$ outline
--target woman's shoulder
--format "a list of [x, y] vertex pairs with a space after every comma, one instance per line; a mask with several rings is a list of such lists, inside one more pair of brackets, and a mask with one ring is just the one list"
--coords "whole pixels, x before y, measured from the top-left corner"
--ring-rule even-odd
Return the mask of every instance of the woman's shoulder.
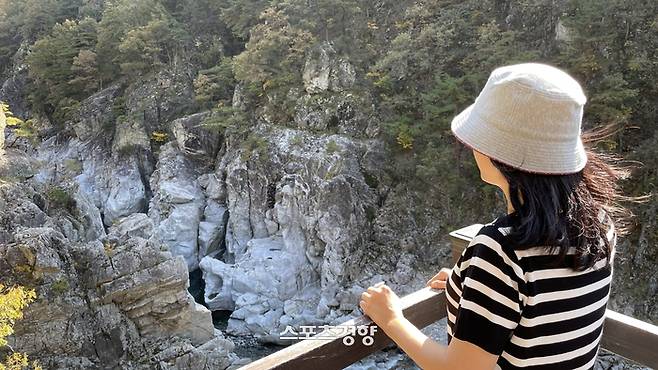
[[471, 241], [469, 248], [473, 249], [472, 254], [482, 250], [493, 250], [505, 260], [509, 264], [515, 264], [519, 261], [515, 254], [515, 250], [509, 240], [508, 236], [514, 222], [513, 215], [504, 214], [497, 217], [490, 222], [482, 226]]
[[510, 233], [515, 222], [516, 215], [512, 213], [513, 214], [507, 214], [501, 215], [497, 217], [490, 222], [483, 225], [476, 235], [484, 235], [501, 244], [508, 246], [510, 242], [506, 239]]
[[508, 229], [511, 225], [508, 215], [503, 215], [484, 225], [479, 230], [462, 253], [457, 265], [462, 273], [472, 266], [476, 266], [478, 270], [484, 270], [495, 276], [503, 277], [507, 281], [514, 281], [518, 285], [523, 283], [524, 272], [515, 253], [514, 249], [511, 244], [507, 242]]

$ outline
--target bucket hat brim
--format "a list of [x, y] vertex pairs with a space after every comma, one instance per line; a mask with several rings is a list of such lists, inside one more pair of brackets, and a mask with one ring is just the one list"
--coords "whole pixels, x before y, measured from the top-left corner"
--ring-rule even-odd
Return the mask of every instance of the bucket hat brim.
[[473, 103], [452, 119], [451, 130], [456, 138], [466, 146], [502, 163], [517, 169], [532, 173], [558, 175], [577, 173], [584, 168], [587, 161], [587, 156], [580, 136], [569, 142], [556, 143], [547, 150], [545, 143], [538, 144], [531, 139], [519, 137], [510, 132], [505, 132], [493, 125], [489, 124], [473, 110], [475, 103]]

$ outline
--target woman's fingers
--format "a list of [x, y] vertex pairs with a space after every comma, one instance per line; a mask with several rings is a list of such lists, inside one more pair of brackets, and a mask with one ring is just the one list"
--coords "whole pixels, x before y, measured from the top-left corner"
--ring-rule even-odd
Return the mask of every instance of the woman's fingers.
[[426, 282], [426, 286], [430, 286], [432, 282], [438, 279], [439, 275], [440, 274], [437, 274], [435, 275]]
[[438, 281], [443, 283], [439, 284], [440, 288], [438, 289], [441, 289], [445, 287], [445, 282], [448, 278], [451, 272], [451, 268], [442, 268], [438, 273], [429, 280], [427, 281], [426, 286], [430, 287], [435, 288], [434, 283]]
[[431, 282], [430, 287], [434, 289], [445, 289], [446, 285], [446, 281], [436, 280]]

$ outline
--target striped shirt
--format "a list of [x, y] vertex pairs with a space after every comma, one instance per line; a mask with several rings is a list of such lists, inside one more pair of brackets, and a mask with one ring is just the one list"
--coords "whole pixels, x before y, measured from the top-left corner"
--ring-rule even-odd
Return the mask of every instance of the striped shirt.
[[[546, 248], [536, 247], [524, 250], [515, 250], [506, 239], [511, 227], [511, 216], [505, 215], [482, 227], [464, 251], [452, 270], [446, 288], [448, 319], [448, 340], [455, 338], [472, 343], [492, 354], [499, 355], [495, 369], [593, 369], [599, 346], [610, 289], [612, 266], [607, 260], [598, 261], [592, 268], [583, 271], [575, 271], [567, 267], [570, 259], [574, 258], [575, 249], [571, 248], [563, 265], [556, 265]], [[609, 232], [607, 236], [613, 247], [610, 263], [614, 257], [614, 247], [617, 239], [613, 224], [608, 217]]]

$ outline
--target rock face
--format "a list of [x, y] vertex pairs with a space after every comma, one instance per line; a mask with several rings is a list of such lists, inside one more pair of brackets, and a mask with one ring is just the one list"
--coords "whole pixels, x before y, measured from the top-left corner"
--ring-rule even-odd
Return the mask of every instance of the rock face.
[[[156, 120], [157, 114], [130, 115], [114, 123], [119, 87], [112, 86], [93, 95], [81, 103], [79, 111], [70, 124], [77, 136], [63, 143], [56, 142], [54, 137], [43, 142], [38, 149], [38, 161], [49, 164], [38, 168], [35, 180], [41, 184], [60, 183], [66, 187], [78, 187], [77, 196], [94, 206], [103, 222], [86, 221], [93, 224], [87, 239], [104, 233], [103, 227], [110, 228], [124, 218], [137, 214], [146, 214], [153, 219], [153, 230], [171, 249], [173, 253], [184, 257], [190, 270], [197, 268], [200, 257], [217, 252], [223, 247], [224, 232], [228, 214], [218, 189], [218, 180], [210, 181], [206, 175], [203, 189], [197, 179], [200, 175], [197, 170], [200, 156], [204, 156], [204, 167], [218, 149], [219, 137], [198, 126], [204, 114], [198, 114], [172, 121], [168, 126]], [[178, 101], [185, 102], [190, 92], [182, 87], [187, 87], [185, 73], [164, 73], [137, 89], [147, 96], [139, 95], [130, 88], [129, 99], [135, 104], [131, 109], [145, 109], [160, 114], [160, 119], [171, 119], [180, 111], [172, 106]], [[160, 149], [158, 159], [153, 155], [147, 126], [173, 132], [176, 140]], [[173, 95], [167, 90], [173, 87], [184, 89]], [[107, 126], [115, 128], [107, 133]], [[143, 90], [150, 86], [153, 91]]]
[[[24, 319], [16, 323], [16, 334], [10, 337], [10, 345], [15, 349], [29, 353], [48, 368], [88, 369], [97, 368], [145, 369], [150, 368], [187, 369], [202, 362], [204, 369], [226, 368], [238, 358], [231, 352], [234, 345], [213, 327], [210, 311], [195, 302], [186, 289], [189, 285], [187, 265], [182, 256], [173, 256], [167, 247], [149, 233], [149, 217], [135, 215], [122, 219], [105, 236], [100, 221], [100, 215], [94, 205], [78, 192], [72, 204], [57, 203], [50, 192], [44, 201], [39, 195], [43, 191], [38, 183], [5, 183], [0, 186], [0, 210], [3, 220], [0, 232], [4, 239], [0, 246], [0, 266], [3, 272], [3, 281], [36, 288], [37, 300], [26, 309]], [[81, 229], [90, 232], [74, 234], [67, 230], [66, 224], [77, 224], [78, 219], [83, 220]], [[6, 153], [13, 164], [15, 153]]]
[[306, 91], [310, 93], [314, 93], [328, 90], [338, 92], [343, 91], [352, 87], [356, 77], [354, 67], [346, 60], [337, 57], [334, 48], [330, 42], [324, 42], [313, 48], [308, 55], [303, 73], [303, 78]]
[[[374, 115], [374, 108], [367, 97], [358, 96], [351, 94], [326, 96], [315, 94], [302, 95], [298, 100], [295, 121], [296, 127], [300, 129], [323, 132], [332, 131], [351, 137], [360, 137], [373, 138], [378, 134], [378, 122]], [[368, 107], [368, 111], [364, 111], [363, 106]]]
[[[225, 369], [240, 360], [233, 352], [234, 344], [214, 328], [210, 310], [195, 301], [188, 291], [190, 270], [198, 266], [199, 256], [220, 252], [224, 245], [224, 233], [228, 214], [219, 180], [212, 174], [201, 175], [195, 170], [197, 155], [185, 154], [173, 143], [163, 146], [156, 157], [152, 153], [149, 125], [171, 132], [174, 126], [180, 128], [179, 133], [201, 133], [192, 123], [196, 118], [179, 120], [180, 127], [170, 123], [184, 107], [175, 103], [189, 101], [191, 90], [180, 90], [172, 95], [149, 93], [149, 89], [168, 91], [184, 82], [168, 85], [166, 73], [131, 96], [134, 108], [146, 111], [142, 118], [118, 120], [115, 112], [121, 92], [117, 86], [111, 86], [81, 102], [79, 110], [68, 123], [77, 137], [65, 140], [49, 137], [36, 148], [26, 146], [3, 153], [0, 171], [3, 180], [0, 184], [0, 262], [3, 284], [14, 282], [37, 289], [37, 299], [25, 310], [25, 318], [17, 324], [10, 343], [15, 350], [27, 352], [48, 368], [86, 369], [101, 368], [141, 369]], [[203, 137], [201, 143], [212, 147], [208, 154], [217, 150], [218, 142]]]
[[111, 86], [89, 97], [78, 111], [75, 118], [71, 122], [76, 136], [82, 141], [86, 141], [94, 139], [103, 139], [114, 125], [116, 117], [113, 111], [114, 104], [117, 97], [121, 92], [119, 86]]
[[[339, 323], [357, 313], [358, 298], [364, 289], [380, 280], [386, 280], [402, 294], [410, 292], [409, 282], [417, 277], [418, 258], [427, 258], [416, 246], [421, 234], [430, 241], [439, 231], [436, 225], [420, 231], [411, 212], [395, 216], [402, 205], [408, 201], [405, 189], [392, 188], [383, 167], [387, 153], [382, 142], [374, 137], [378, 134], [379, 122], [367, 97], [344, 92], [354, 83], [354, 71], [347, 61], [337, 59], [330, 44], [321, 44], [309, 55], [304, 72], [305, 94], [298, 98], [293, 128], [271, 125], [265, 117], [257, 121], [245, 143], [228, 140], [223, 141], [215, 171], [197, 178], [207, 197], [203, 220], [199, 224], [199, 263], [205, 283], [204, 299], [210, 310], [231, 310], [226, 332], [235, 335], [254, 335], [264, 342], [285, 343], [278, 336], [288, 326]], [[225, 230], [208, 224], [218, 234], [225, 233], [224, 246], [215, 253], [205, 252], [206, 221], [227, 218]], [[239, 86], [234, 93], [234, 107], [244, 109]], [[398, 239], [399, 230], [390, 224], [416, 231]], [[186, 140], [177, 140], [180, 148]]]
[[104, 203], [104, 223], [108, 226], [121, 217], [129, 215], [138, 212], [144, 212], [146, 205], [146, 197], [144, 184], [142, 181], [139, 167], [133, 157], [132, 160], [122, 163], [116, 168], [111, 171], [112, 176], [107, 178], [108, 195]]
[[104, 226], [110, 226], [116, 219], [138, 212], [144, 212], [147, 204], [147, 189], [142, 179], [148, 175], [149, 170], [144, 167], [138, 156], [113, 156], [96, 146], [73, 139], [61, 145], [53, 137], [43, 142], [39, 149], [37, 159], [43, 163], [48, 163], [48, 166], [40, 166], [34, 179], [43, 184], [52, 183], [72, 184], [77, 183], [82, 191], [99, 210], [103, 217]]
[[572, 40], [572, 36], [569, 30], [563, 23], [560, 19], [556, 22], [555, 29], [555, 39], [559, 41], [567, 41], [567, 42]]
[[369, 241], [378, 201], [378, 192], [367, 184], [364, 167], [369, 167], [369, 158], [376, 157], [373, 153], [382, 150], [379, 141], [355, 141], [340, 135], [314, 135], [304, 131], [284, 128], [270, 129], [259, 125], [253, 132], [266, 140], [264, 154], [255, 153], [245, 156], [244, 148], [229, 148], [219, 163], [217, 178], [225, 178], [227, 205], [229, 216], [226, 235], [226, 251], [224, 255], [203, 257], [200, 264], [206, 284], [205, 299], [210, 309], [233, 311], [226, 330], [234, 334], [255, 334], [264, 341], [281, 342], [277, 336], [288, 325], [313, 324], [332, 320], [355, 311], [359, 288], [352, 289], [355, 281], [369, 279], [365, 259], [368, 248], [375, 248]]
[[218, 150], [221, 138], [219, 134], [203, 127], [203, 120], [209, 116], [209, 112], [202, 112], [174, 120], [170, 125], [178, 146], [184, 153], [193, 157], [214, 160]]
[[153, 75], [148, 75], [127, 89], [125, 104], [126, 115], [136, 120], [145, 128], [148, 135], [155, 131], [169, 131], [169, 127], [172, 120], [184, 116], [186, 111], [194, 104], [193, 76], [191, 67], [186, 65], [164, 69]]
[[164, 242], [170, 246], [174, 254], [183, 256], [190, 270], [197, 269], [199, 260], [198, 244], [199, 225], [204, 212], [204, 197], [201, 187], [196, 179], [198, 176], [191, 170], [186, 158], [169, 142], [161, 149], [156, 170], [151, 178], [151, 186], [154, 195], [149, 205], [149, 215], [156, 225], [156, 232]]

